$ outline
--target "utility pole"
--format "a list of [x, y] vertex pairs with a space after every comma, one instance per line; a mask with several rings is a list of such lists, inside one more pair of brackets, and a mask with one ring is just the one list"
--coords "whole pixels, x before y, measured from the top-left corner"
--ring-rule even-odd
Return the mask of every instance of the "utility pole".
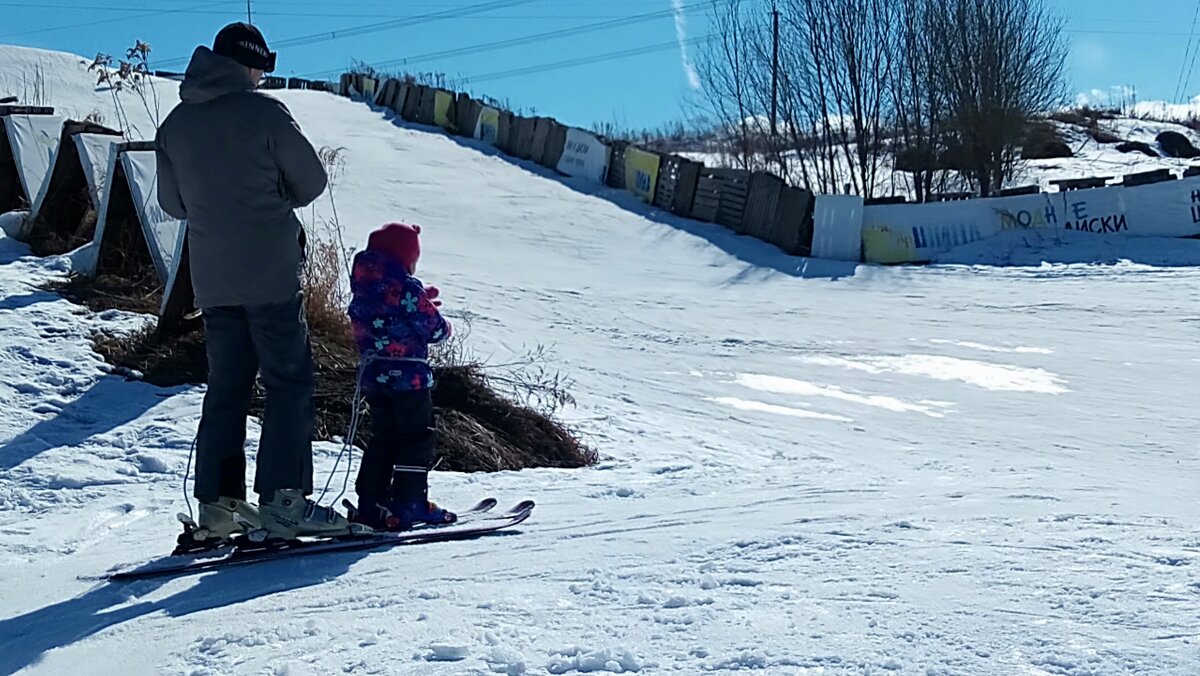
[[777, 137], [778, 80], [779, 62], [779, 13], [776, 0], [772, 0], [773, 27], [773, 55], [772, 78], [772, 98], [770, 122], [771, 128], [772, 143], [774, 143]]
[[247, 0], [247, 22], [251, 24], [253, 23], [252, 17], [251, 4], [251, 0]]

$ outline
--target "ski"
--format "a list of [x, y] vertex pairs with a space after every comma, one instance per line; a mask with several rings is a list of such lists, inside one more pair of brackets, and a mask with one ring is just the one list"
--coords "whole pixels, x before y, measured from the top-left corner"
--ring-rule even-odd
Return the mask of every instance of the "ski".
[[427, 526], [397, 533], [377, 533], [318, 539], [303, 539], [276, 546], [247, 548], [239, 546], [228, 547], [201, 556], [170, 556], [131, 568], [120, 569], [97, 578], [104, 581], [121, 582], [161, 577], [181, 576], [218, 569], [319, 554], [354, 551], [470, 539], [510, 528], [524, 522], [532, 513], [535, 504], [530, 500], [524, 501], [499, 514], [489, 513], [495, 505], [495, 500], [485, 500], [475, 507], [460, 514], [460, 522], [443, 526]]

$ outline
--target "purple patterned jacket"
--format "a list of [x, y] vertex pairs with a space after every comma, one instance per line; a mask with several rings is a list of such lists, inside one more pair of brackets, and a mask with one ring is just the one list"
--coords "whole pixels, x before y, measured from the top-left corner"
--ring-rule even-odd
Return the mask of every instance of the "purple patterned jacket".
[[427, 362], [428, 346], [448, 340], [452, 332], [451, 326], [430, 299], [421, 281], [409, 274], [403, 265], [376, 251], [368, 249], [355, 256], [352, 273], [352, 300], [348, 309], [355, 340], [361, 356], [376, 355], [376, 359], [367, 364], [362, 375], [364, 392], [370, 394], [430, 389], [433, 384], [433, 372]]

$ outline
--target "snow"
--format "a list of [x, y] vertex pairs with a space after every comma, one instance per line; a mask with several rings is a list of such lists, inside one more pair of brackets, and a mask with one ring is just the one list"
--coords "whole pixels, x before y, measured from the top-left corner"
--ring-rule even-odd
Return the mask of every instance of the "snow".
[[[461, 506], [491, 494], [507, 504], [531, 496], [539, 507], [517, 534], [380, 552], [356, 552], [117, 586], [79, 579], [170, 550], [202, 389], [158, 389], [117, 376], [89, 348], [93, 331], [136, 330], [148, 319], [119, 312], [93, 314], [37, 287], [70, 271], [73, 258], [32, 259], [25, 245], [0, 237], [0, 566], [0, 673], [369, 674], [777, 673], [782, 674], [1194, 674], [1200, 666], [1200, 501], [1200, 427], [1195, 414], [1200, 316], [1200, 241], [1141, 239], [1137, 251], [1105, 264], [1083, 263], [1105, 240], [1057, 234], [989, 261], [981, 243], [948, 253], [944, 264], [921, 268], [883, 268], [790, 258], [762, 243], [646, 208], [632, 197], [496, 155], [477, 144], [397, 122], [361, 104], [314, 92], [279, 92], [317, 145], [345, 146], [346, 169], [336, 188], [338, 210], [354, 246], [384, 221], [409, 219], [424, 226], [422, 277], [440, 286], [451, 318], [471, 317], [471, 350], [500, 363], [538, 344], [551, 347], [552, 365], [574, 379], [578, 407], [566, 416], [605, 457], [594, 469], [434, 475], [432, 498]], [[55, 104], [80, 109], [104, 104], [85, 71], [54, 75]], [[30, 59], [73, 58], [2, 47], [0, 72], [11, 76]], [[317, 444], [317, 476], [329, 473], [338, 448]]]

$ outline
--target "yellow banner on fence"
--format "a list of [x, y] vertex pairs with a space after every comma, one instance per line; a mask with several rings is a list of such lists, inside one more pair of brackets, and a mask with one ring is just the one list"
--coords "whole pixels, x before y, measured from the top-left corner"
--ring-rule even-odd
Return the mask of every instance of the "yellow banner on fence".
[[494, 144], [497, 138], [500, 121], [500, 113], [497, 109], [489, 107], [484, 107], [481, 112], [479, 117], [474, 135], [478, 139]]
[[454, 96], [448, 92], [439, 90], [435, 94], [434, 124], [445, 129], [450, 127], [450, 112], [454, 102]]
[[625, 154], [626, 186], [628, 190], [638, 195], [648, 202], [653, 202], [661, 161], [659, 156], [630, 146], [626, 149]]
[[363, 93], [369, 100], [373, 101], [375, 96], [377, 80], [368, 77], [363, 80], [364, 89]]
[[870, 263], [887, 264], [910, 263], [923, 262], [911, 235], [886, 225], [877, 224], [864, 227], [862, 233], [863, 255], [864, 260]]

